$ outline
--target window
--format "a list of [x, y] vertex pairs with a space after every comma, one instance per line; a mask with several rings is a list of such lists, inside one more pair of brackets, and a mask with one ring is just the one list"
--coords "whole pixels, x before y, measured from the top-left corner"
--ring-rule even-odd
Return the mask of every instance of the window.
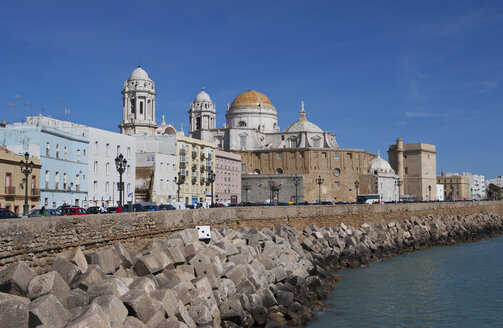
[[241, 127], [246, 127], [246, 122], [243, 121], [239, 121], [238, 126]]
[[333, 175], [335, 176], [339, 176], [340, 174], [340, 169], [339, 168], [335, 168], [333, 171]]
[[322, 152], [321, 155], [321, 156], [324, 160], [325, 158], [326, 160], [327, 154], [326, 152]]
[[320, 139], [318, 136], [317, 138], [313, 138], [313, 147], [318, 148], [320, 147]]
[[127, 194], [126, 197], [129, 197], [130, 189], [131, 189], [131, 185], [129, 182], [127, 185], [127, 189], [126, 190]]
[[12, 187], [12, 174], [10, 173], [6, 173], [5, 182], [6, 190], [8, 187], [8, 192], [9, 194], [13, 194], [15, 192], [11, 191]]
[[67, 160], [68, 160], [68, 150], [66, 146], [64, 148], [64, 159]]
[[59, 189], [59, 172], [55, 172], [55, 189]]
[[105, 187], [105, 193], [109, 193], [109, 182], [106, 182]]
[[50, 143], [48, 142], [46, 142], [46, 156], [50, 156]]
[[97, 174], [98, 172], [98, 161], [94, 161], [94, 173]]
[[48, 189], [49, 187], [49, 181], [50, 179], [49, 170], [46, 170], [45, 173], [45, 188]]
[[66, 190], [67, 188], [67, 173], [64, 173], [63, 176], [63, 189]]
[[120, 145], [117, 145], [117, 157], [120, 153], [120, 149], [121, 151]]
[[404, 173], [407, 174], [408, 174], [408, 169], [406, 166], [404, 169]]
[[59, 144], [57, 144], [56, 147], [56, 158], [59, 158]]
[[131, 148], [129, 147], [127, 147], [127, 159], [130, 159], [131, 153]]
[[93, 183], [93, 189], [94, 193], [96, 193], [98, 189], [98, 183], [99, 182], [95, 181]]
[[80, 149], [77, 149], [77, 153], [76, 158], [77, 156], [77, 162], [80, 162], [81, 154], [81, 153]]
[[110, 145], [108, 142], [106, 145], [106, 156], [109, 156]]
[[290, 148], [294, 148], [297, 147], [297, 139], [295, 138], [290, 138], [289, 141], [289, 146]]
[[335, 152], [337, 153], [334, 153], [334, 159], [339, 159], [340, 158], [339, 155], [340, 157], [339, 153]]
[[86, 155], [86, 151], [87, 150], [83, 149], [83, 154], [84, 158]]
[[277, 153], [277, 159], [282, 159], [282, 153]]
[[94, 146], [94, 153], [97, 154], [98, 154], [98, 149], [99, 151], [98, 147], [99, 149], [98, 145], [98, 141], [95, 141]]
[[334, 182], [334, 187], [338, 188], [339, 186], [339, 182], [337, 181]]
[[44, 201], [44, 206], [48, 206], [49, 202], [48, 204], [48, 198], [45, 198]]
[[108, 161], [106, 164], [106, 175], [109, 175], [109, 168], [110, 164]]
[[243, 172], [244, 174], [245, 170], [245, 164], [241, 164], [241, 172]]
[[240, 135], [240, 147], [242, 148], [246, 148], [246, 140], [247, 138], [246, 137], [248, 136], [244, 135]]
[[127, 165], [127, 171], [126, 169], [127, 176], [130, 176], [130, 170], [131, 172], [130, 167], [130, 165]]

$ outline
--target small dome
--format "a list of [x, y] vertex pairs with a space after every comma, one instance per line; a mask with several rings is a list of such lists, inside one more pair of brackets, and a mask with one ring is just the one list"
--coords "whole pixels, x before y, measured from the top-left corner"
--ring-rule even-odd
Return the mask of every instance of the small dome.
[[149, 80], [149, 77], [145, 70], [143, 70], [139, 65], [138, 68], [137, 68], [132, 72], [130, 77], [129, 80]]
[[197, 94], [194, 100], [194, 102], [211, 102], [211, 99], [209, 95], [203, 89]]
[[306, 132], [319, 133], [323, 133], [323, 130], [315, 124], [306, 120], [300, 120], [296, 122], [287, 127], [284, 131], [285, 132]]
[[390, 164], [385, 160], [380, 157], [379, 151], [377, 157], [370, 162], [370, 166], [369, 171], [371, 174], [380, 173], [389, 173], [394, 174], [395, 172], [392, 168]]
[[249, 90], [237, 96], [232, 103], [229, 110], [255, 108], [259, 109], [262, 103], [262, 108], [267, 109], [274, 109], [273, 105], [269, 98], [265, 95], [261, 93], [254, 90]]

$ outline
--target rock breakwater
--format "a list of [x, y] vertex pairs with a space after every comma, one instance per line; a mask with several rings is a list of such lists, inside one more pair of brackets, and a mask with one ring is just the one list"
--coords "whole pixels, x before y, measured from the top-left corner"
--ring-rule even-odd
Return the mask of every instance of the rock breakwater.
[[315, 318], [314, 312], [321, 309], [320, 300], [326, 298], [328, 291], [336, 282], [335, 270], [345, 267], [355, 267], [373, 260], [437, 245], [447, 245], [490, 237], [503, 232], [503, 219], [496, 214], [484, 213], [465, 216], [450, 216], [432, 215], [408, 218], [386, 223], [365, 223], [359, 227], [341, 225], [321, 228], [312, 225], [301, 231], [281, 225], [273, 229], [244, 228], [237, 230], [228, 228], [212, 229], [211, 240], [204, 242], [199, 240], [197, 229], [188, 229], [174, 233], [167, 238], [154, 240], [136, 253], [131, 253], [119, 243], [95, 252], [84, 254], [79, 247], [63, 253], [54, 260], [47, 273], [38, 275], [24, 262], [14, 263], [0, 272], [0, 320], [2, 327], [132, 327], [162, 328], [167, 327], [264, 327], [299, 326]]

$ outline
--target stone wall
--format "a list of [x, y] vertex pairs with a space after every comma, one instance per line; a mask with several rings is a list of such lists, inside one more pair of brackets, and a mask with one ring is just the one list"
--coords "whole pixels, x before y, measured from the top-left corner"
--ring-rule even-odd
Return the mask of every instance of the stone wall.
[[503, 216], [503, 201], [498, 201], [486, 202], [426, 203], [402, 204], [315, 206], [256, 207], [224, 208], [176, 211], [92, 215], [71, 217], [35, 218], [0, 220], [0, 268], [19, 259], [25, 261], [37, 270], [45, 268], [55, 255], [71, 247], [80, 246], [87, 251], [120, 242], [131, 247], [141, 247], [142, 242], [151, 238], [166, 236], [173, 232], [199, 225], [210, 225], [214, 227], [228, 227], [237, 229], [243, 227], [269, 228], [282, 224], [301, 230], [312, 224], [322, 227], [333, 226], [343, 223], [357, 228], [366, 222], [386, 223], [402, 218], [427, 214], [460, 215], [464, 216], [477, 213], [490, 212]]

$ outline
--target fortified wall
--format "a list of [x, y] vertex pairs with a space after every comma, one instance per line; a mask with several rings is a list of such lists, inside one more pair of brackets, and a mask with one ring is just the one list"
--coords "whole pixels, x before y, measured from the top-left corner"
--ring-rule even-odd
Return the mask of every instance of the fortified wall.
[[489, 201], [484, 202], [421, 203], [401, 204], [310, 206], [248, 207], [224, 208], [177, 211], [130, 213], [65, 217], [29, 218], [0, 220], [0, 268], [19, 260], [26, 261], [36, 270], [41, 270], [51, 263], [55, 255], [69, 248], [79, 246], [84, 250], [94, 249], [120, 242], [132, 249], [141, 247], [151, 238], [166, 236], [173, 232], [200, 225], [209, 225], [213, 228], [226, 226], [235, 229], [243, 227], [269, 228], [282, 224], [301, 230], [312, 224], [322, 227], [333, 226], [343, 223], [357, 228], [366, 222], [386, 223], [406, 217], [434, 214], [463, 216], [485, 212], [490, 212], [503, 216], [503, 201]]

